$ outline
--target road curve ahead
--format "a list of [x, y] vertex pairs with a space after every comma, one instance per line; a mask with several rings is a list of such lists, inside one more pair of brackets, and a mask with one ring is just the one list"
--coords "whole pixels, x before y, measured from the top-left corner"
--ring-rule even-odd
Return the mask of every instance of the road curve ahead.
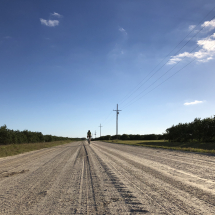
[[0, 214], [96, 214], [100, 215], [105, 214], [193, 214], [215, 214], [215, 156], [209, 156], [192, 153], [187, 153], [167, 150], [146, 148], [100, 142], [92, 142], [89, 146], [86, 141], [82, 141], [40, 150], [0, 159]]

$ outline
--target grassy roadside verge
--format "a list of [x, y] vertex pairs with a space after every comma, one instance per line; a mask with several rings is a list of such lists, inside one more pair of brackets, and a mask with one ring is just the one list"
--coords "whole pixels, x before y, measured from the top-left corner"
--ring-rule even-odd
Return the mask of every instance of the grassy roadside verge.
[[193, 152], [206, 153], [210, 153], [215, 154], [215, 143], [196, 143], [192, 142], [184, 143], [170, 142], [162, 140], [151, 140], [153, 141], [147, 140], [104, 140], [104, 142], [108, 142], [113, 143], [130, 145], [143, 146], [155, 148], [159, 148], [177, 150], [188, 151]]
[[73, 142], [77, 141], [76, 140], [70, 141], [72, 140], [64, 140], [66, 141], [62, 141], [46, 142], [35, 143], [19, 144], [14, 144], [4, 145], [0, 145], [0, 157], [4, 157], [9, 156], [20, 154], [26, 152], [32, 151], [34, 150], [38, 150], [43, 148], [47, 148], [51, 147], [68, 143]]

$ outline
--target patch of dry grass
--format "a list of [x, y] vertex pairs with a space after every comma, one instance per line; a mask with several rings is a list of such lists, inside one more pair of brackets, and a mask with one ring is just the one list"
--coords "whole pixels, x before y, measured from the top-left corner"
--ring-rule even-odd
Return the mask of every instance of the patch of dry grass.
[[121, 144], [134, 145], [139, 146], [143, 146], [155, 148], [160, 148], [176, 150], [180, 150], [193, 152], [206, 153], [210, 153], [215, 154], [215, 143], [206, 143], [190, 142], [186, 143], [176, 142], [170, 142], [162, 140], [108, 140], [106, 141], [105, 139], [105, 142], [116, 143]]
[[74, 140], [75, 141], [68, 140], [64, 140], [66, 141], [62, 141], [46, 142], [35, 143], [19, 144], [14, 144], [4, 145], [0, 145], [0, 157], [3, 157], [15, 155], [35, 150], [39, 150], [39, 149], [51, 147], [68, 143], [76, 141]]

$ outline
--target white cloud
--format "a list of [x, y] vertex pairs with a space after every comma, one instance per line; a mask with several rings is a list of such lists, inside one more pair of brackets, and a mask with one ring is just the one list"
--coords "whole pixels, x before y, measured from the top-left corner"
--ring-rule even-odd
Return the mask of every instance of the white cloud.
[[215, 27], [215, 19], [214, 19], [210, 21], [206, 21], [200, 26], [204, 27], [209, 31], [213, 30]]
[[193, 30], [196, 26], [197, 25], [190, 25], [189, 28], [189, 30]]
[[40, 20], [42, 25], [47, 25], [45, 26], [53, 27], [59, 25], [59, 21], [57, 20], [46, 20], [41, 18]]
[[60, 18], [63, 16], [58, 13], [55, 12], [50, 15], [55, 16], [57, 17]]
[[214, 34], [210, 36], [203, 39], [197, 41], [197, 45], [201, 47], [201, 48], [199, 51], [191, 53], [187, 52], [182, 53], [175, 56], [171, 56], [171, 57], [168, 63], [169, 65], [174, 64], [184, 59], [185, 57], [190, 58], [196, 59], [199, 62], [207, 62], [210, 60], [212, 60], [215, 55], [215, 32]]
[[11, 39], [13, 37], [9, 36], [5, 36], [4, 38], [7, 39]]
[[183, 104], [186, 106], [190, 105], [194, 105], [199, 104], [204, 102], [202, 101], [195, 100], [194, 102], [187, 102]]
[[124, 28], [120, 27], [119, 30], [121, 32], [127, 35], [127, 33]]

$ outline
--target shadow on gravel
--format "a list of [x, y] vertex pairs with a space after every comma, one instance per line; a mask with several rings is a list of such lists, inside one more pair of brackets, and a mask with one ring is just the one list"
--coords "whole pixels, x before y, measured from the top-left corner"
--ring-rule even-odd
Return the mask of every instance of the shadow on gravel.
[[[107, 174], [111, 182], [117, 190], [122, 198], [121, 200], [123, 200], [128, 207], [131, 213], [141, 213], [145, 214], [150, 212], [142, 208], [143, 206], [132, 193], [132, 192], [128, 190], [128, 189], [120, 180], [108, 167], [96, 154], [97, 153], [94, 153], [102, 166]], [[120, 199], [116, 198], [112, 198], [110, 199], [114, 202], [120, 201]]]

